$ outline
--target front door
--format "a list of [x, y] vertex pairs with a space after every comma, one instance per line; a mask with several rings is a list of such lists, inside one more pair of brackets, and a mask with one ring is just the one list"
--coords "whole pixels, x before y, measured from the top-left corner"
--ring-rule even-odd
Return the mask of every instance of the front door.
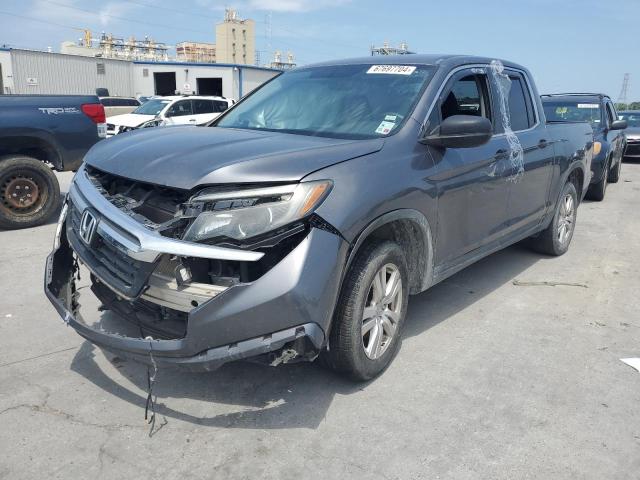
[[174, 125], [186, 125], [191, 124], [195, 125], [197, 120], [195, 115], [193, 113], [192, 100], [188, 99], [183, 100], [178, 100], [170, 106], [165, 114], [167, 124]]
[[[496, 240], [504, 231], [507, 214], [508, 186], [506, 176], [506, 168], [508, 144], [503, 136], [494, 136], [486, 145], [473, 148], [429, 148], [436, 167], [435, 175], [429, 178], [437, 184], [438, 198], [438, 210], [437, 243], [435, 264], [444, 269], [457, 263], [457, 259]], [[472, 115], [483, 116], [495, 123], [495, 117], [487, 74], [483, 69], [469, 69], [457, 73], [448, 82], [430, 116], [427, 128], [431, 130], [447, 117], [455, 115]]]
[[[505, 82], [508, 89], [508, 96], [504, 89], [494, 88], [495, 102], [505, 109], [504, 115], [501, 111], [499, 127], [505, 137], [511, 136], [511, 147], [521, 151], [513, 153], [508, 175], [509, 183], [508, 215], [509, 217], [507, 233], [515, 232], [533, 227], [541, 221], [552, 201], [549, 197], [551, 180], [555, 158], [553, 146], [545, 125], [540, 124], [539, 118], [527, 80], [523, 74], [505, 69], [499, 80]], [[505, 95], [506, 102], [502, 102], [498, 95]], [[492, 80], [496, 81], [497, 75]]]

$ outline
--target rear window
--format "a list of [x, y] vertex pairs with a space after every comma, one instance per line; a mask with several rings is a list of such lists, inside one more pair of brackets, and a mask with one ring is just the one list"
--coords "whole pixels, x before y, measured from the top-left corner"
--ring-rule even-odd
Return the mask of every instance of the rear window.
[[562, 122], [581, 121], [588, 122], [595, 126], [602, 122], [602, 113], [600, 103], [592, 100], [583, 99], [571, 100], [547, 99], [543, 99], [543, 105], [547, 121], [554, 122]]
[[193, 109], [195, 114], [203, 114], [214, 113], [214, 106], [212, 100], [196, 99], [193, 102]]
[[228, 103], [224, 101], [213, 100], [214, 108], [214, 112], [218, 113], [226, 111], [228, 108]]
[[518, 77], [510, 77], [511, 83], [511, 88], [509, 94], [509, 107], [511, 123], [511, 127], [513, 131], [525, 130], [529, 128], [534, 124], [533, 115], [533, 110], [532, 105], [528, 102], [529, 96], [525, 91], [522, 80]]

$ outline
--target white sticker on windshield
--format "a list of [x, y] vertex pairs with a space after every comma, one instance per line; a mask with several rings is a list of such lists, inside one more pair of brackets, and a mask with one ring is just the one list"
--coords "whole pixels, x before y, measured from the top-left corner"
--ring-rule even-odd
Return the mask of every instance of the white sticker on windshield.
[[407, 75], [411, 75], [415, 71], [416, 67], [414, 66], [392, 65], [372, 65], [367, 72], [367, 74], [386, 74]]
[[582, 109], [597, 109], [599, 108], [599, 104], [583, 103], [577, 105], [577, 108]]
[[396, 115], [386, 115], [385, 117], [385, 121], [395, 122], [397, 117]]
[[377, 133], [385, 135], [389, 134], [394, 127], [396, 123], [387, 121], [382, 121], [378, 128], [374, 131]]

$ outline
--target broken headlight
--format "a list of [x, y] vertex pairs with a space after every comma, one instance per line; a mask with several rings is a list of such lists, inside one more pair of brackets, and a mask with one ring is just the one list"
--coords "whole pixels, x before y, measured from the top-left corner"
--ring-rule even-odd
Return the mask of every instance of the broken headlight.
[[314, 211], [327, 196], [332, 186], [331, 181], [315, 181], [296, 184], [242, 190], [224, 191], [205, 189], [192, 198], [189, 204], [189, 209], [196, 218], [187, 229], [183, 238], [189, 241], [199, 241], [219, 237], [225, 237], [237, 240], [243, 240], [265, 233], [306, 217]]

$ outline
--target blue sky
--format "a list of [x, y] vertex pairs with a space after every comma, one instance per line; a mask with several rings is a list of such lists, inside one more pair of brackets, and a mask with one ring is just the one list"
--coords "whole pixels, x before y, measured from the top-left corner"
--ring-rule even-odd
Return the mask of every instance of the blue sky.
[[184, 0], [1, 0], [0, 5], [0, 44], [41, 49], [51, 46], [57, 51], [61, 41], [78, 39], [82, 33], [69, 27], [91, 28], [95, 35], [103, 30], [122, 37], [147, 35], [171, 45], [183, 40], [215, 42], [213, 25], [222, 18], [225, 5], [237, 8], [241, 16], [257, 20], [257, 47], [268, 57], [267, 14], [271, 16], [271, 50], [292, 50], [300, 64], [336, 58], [368, 55], [370, 44], [407, 42], [412, 50], [424, 53], [468, 53], [508, 59], [521, 63], [531, 69], [542, 93], [564, 91], [602, 91], [617, 99], [625, 72], [631, 74], [629, 100], [640, 101], [640, 0], [533, 0], [529, 1], [471, 0], [434, 1], [430, 0], [395, 1], [333, 0], [242, 0], [238, 1]]

